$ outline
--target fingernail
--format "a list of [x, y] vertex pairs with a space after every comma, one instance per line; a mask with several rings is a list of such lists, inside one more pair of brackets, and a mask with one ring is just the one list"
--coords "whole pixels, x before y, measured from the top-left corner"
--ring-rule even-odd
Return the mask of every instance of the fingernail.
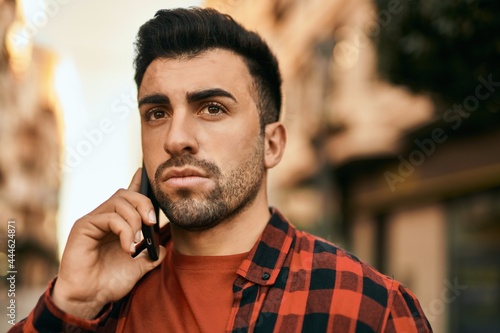
[[137, 231], [135, 235], [135, 240], [134, 238], [135, 243], [138, 243], [141, 239], [141, 231]]
[[154, 223], [158, 222], [156, 220], [156, 215], [154, 211], [150, 211], [148, 216], [149, 220], [149, 222], [154, 224]]
[[130, 247], [129, 251], [130, 249], [130, 253], [135, 253], [136, 249], [136, 248], [134, 243], [131, 243]]

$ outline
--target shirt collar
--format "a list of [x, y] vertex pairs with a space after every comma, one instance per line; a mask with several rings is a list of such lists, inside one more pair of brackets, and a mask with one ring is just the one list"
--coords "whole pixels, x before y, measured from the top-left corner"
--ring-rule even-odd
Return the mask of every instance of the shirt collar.
[[[281, 214], [276, 208], [271, 208], [271, 217], [263, 232], [238, 269], [236, 273], [247, 280], [260, 285], [270, 285], [274, 284], [281, 269], [292, 244], [295, 229]], [[163, 226], [160, 231], [160, 244], [166, 244], [171, 238], [171, 233], [169, 223]], [[142, 243], [138, 248], [136, 254], [145, 248]]]
[[292, 244], [294, 232], [294, 228], [281, 214], [277, 209], [271, 208], [271, 217], [261, 236], [251, 250], [246, 258], [242, 263], [237, 271], [242, 277], [254, 283], [262, 285], [271, 285], [275, 283], [278, 275], [284, 263], [286, 257]]

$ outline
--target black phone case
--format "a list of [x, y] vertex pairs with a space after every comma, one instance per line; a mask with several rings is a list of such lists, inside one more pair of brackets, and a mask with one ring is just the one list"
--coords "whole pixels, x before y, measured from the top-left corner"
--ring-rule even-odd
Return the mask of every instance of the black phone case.
[[147, 196], [151, 201], [153, 205], [156, 217], [157, 222], [152, 226], [142, 223], [142, 231], [145, 245], [147, 249], [150, 259], [154, 261], [158, 260], [159, 246], [159, 206], [157, 201], [153, 193], [147, 174], [146, 170], [143, 163], [141, 180], [140, 193]]

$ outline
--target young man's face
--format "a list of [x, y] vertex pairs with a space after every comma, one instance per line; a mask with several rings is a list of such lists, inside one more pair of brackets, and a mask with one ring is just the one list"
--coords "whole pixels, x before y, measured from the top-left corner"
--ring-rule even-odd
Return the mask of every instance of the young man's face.
[[173, 224], [188, 230], [202, 230], [210, 228], [231, 217], [250, 203], [262, 189], [264, 173], [264, 144], [260, 132], [259, 115], [256, 104], [252, 78], [241, 57], [225, 50], [214, 49], [192, 58], [166, 59], [156, 59], [147, 67], [138, 95], [142, 129], [142, 143], [145, 166], [153, 180], [152, 185], [160, 205]]

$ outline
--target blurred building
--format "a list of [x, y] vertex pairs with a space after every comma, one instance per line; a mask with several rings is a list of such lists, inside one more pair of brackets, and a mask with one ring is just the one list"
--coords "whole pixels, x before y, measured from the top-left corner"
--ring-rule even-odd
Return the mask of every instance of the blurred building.
[[[21, 9], [14, 0], [2, 0], [0, 4], [0, 141], [0, 219], [1, 250], [0, 275], [5, 278], [7, 271], [17, 271], [16, 280], [17, 298], [23, 288], [45, 287], [57, 272], [58, 262], [56, 235], [56, 218], [60, 180], [59, 159], [61, 147], [60, 124], [55, 93], [53, 87], [53, 76], [56, 59], [49, 51], [34, 46], [30, 34], [24, 30], [25, 26]], [[9, 225], [15, 227], [15, 256], [8, 257], [7, 247], [8, 221], [14, 221]], [[8, 283], [3, 277], [0, 284]], [[2, 294], [0, 298], [4, 299], [7, 295]]]
[[[379, 1], [379, 7], [370, 1], [348, 0], [319, 1], [279, 0], [206, 0], [205, 5], [226, 12], [249, 28], [262, 34], [277, 53], [285, 81], [284, 92], [286, 104], [284, 118], [289, 134], [288, 147], [282, 162], [271, 175], [272, 200], [296, 225], [333, 241], [405, 284], [417, 295], [435, 332], [491, 332], [500, 330], [500, 152], [499, 106], [485, 110], [477, 105], [500, 91], [500, 76], [482, 76], [477, 78], [477, 87], [452, 104], [440, 104], [429, 94], [412, 92], [404, 86], [392, 84], [382, 79], [377, 66], [378, 52], [373, 40], [404, 11], [405, 1]], [[447, 60], [436, 58], [436, 62]]]

